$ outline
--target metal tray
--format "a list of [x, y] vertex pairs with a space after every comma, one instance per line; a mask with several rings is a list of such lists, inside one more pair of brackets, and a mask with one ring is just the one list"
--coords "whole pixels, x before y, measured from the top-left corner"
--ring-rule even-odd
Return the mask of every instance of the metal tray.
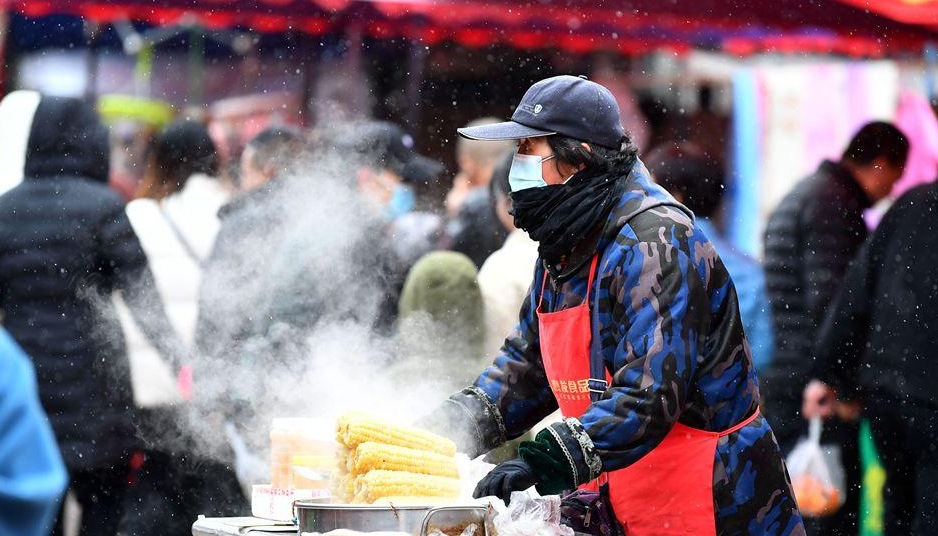
[[352, 505], [344, 504], [319, 504], [307, 501], [296, 501], [295, 506], [299, 533], [310, 532], [324, 533], [338, 529], [345, 529], [363, 532], [400, 532], [416, 536], [425, 536], [437, 529], [450, 536], [458, 536], [466, 525], [474, 523], [479, 527], [474, 536], [489, 536], [488, 527], [491, 517], [488, 507], [476, 505], [435, 507], [431, 506]]

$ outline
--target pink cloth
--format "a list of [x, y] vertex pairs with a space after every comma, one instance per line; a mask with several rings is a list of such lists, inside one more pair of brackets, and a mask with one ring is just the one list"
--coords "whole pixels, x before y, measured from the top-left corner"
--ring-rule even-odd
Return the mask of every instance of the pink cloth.
[[179, 390], [184, 400], [188, 401], [192, 399], [193, 383], [193, 371], [191, 365], [183, 365], [180, 370], [177, 377], [177, 382]]
[[904, 91], [900, 99], [896, 120], [896, 125], [908, 138], [910, 142], [910, 151], [904, 174], [894, 187], [892, 193], [892, 197], [896, 198], [913, 187], [933, 181], [938, 177], [938, 120], [928, 101], [923, 95], [910, 91]]

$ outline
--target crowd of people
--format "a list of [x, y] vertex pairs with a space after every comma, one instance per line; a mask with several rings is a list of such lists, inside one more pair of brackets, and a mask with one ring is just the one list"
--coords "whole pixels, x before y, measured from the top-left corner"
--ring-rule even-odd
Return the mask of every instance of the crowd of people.
[[[533, 336], [532, 276], [583, 285], [588, 300], [590, 284], [545, 262], [554, 254], [516, 225], [517, 142], [461, 138], [454, 147], [458, 172], [450, 179], [442, 164], [416, 152], [412, 136], [394, 123], [370, 122], [303, 131], [289, 126], [269, 126], [246, 144], [237, 166], [226, 165], [203, 121], [181, 117], [152, 138], [138, 190], [129, 204], [109, 187], [109, 134], [92, 108], [80, 100], [41, 96], [28, 121], [21, 182], [0, 195], [0, 368], [0, 382], [0, 420], [4, 424], [0, 452], [0, 534], [62, 534], [61, 497], [67, 487], [81, 508], [81, 536], [187, 534], [196, 516], [244, 516], [250, 508], [230, 453], [203, 457], [174, 423], [183, 409], [223, 399], [224, 415], [203, 415], [220, 430], [224, 421], [251, 421], [251, 404], [202, 379], [227, 375], [232, 368], [255, 371], [258, 392], [265, 391], [263, 372], [267, 356], [296, 352], [303, 336], [325, 322], [352, 321], [400, 342], [400, 352], [420, 354], [429, 328], [445, 339], [446, 358], [425, 361], [446, 371], [396, 370], [401, 375], [432, 374], [450, 379], [453, 393], [468, 384], [500, 352], [523, 354]], [[719, 255], [730, 289], [708, 288], [705, 296], [723, 325], [709, 327], [727, 340], [740, 332], [731, 319], [741, 318], [765, 414], [785, 455], [806, 432], [806, 417], [825, 417], [825, 440], [841, 445], [848, 486], [847, 502], [834, 516], [809, 522], [808, 534], [835, 535], [858, 534], [860, 477], [858, 419], [868, 418], [886, 470], [886, 534], [926, 534], [936, 521], [938, 404], [928, 385], [936, 289], [930, 217], [938, 207], [937, 186], [923, 186], [901, 197], [872, 232], [863, 212], [887, 196], [902, 173], [910, 144], [892, 124], [877, 122], [862, 127], [838, 161], [825, 161], [781, 202], [767, 223], [764, 262], [740, 252], [722, 236], [720, 216], [727, 179], [717, 159], [693, 140], [679, 140], [630, 155], [633, 174], [645, 168], [657, 186], [640, 184], [675, 227], [702, 234]], [[576, 144], [583, 140], [547, 136], [541, 164], [554, 157], [594, 162]], [[337, 207], [335, 216], [303, 211], [309, 196], [326, 198]], [[547, 288], [554, 305], [582, 296], [581, 288], [563, 295]], [[613, 315], [609, 288], [601, 285], [600, 312]], [[468, 124], [466, 132], [492, 126], [498, 120], [486, 117]], [[749, 415], [741, 405], [725, 427]], [[328, 175], [338, 184], [313, 181], [313, 176]], [[599, 277], [624, 278], [629, 274], [599, 272]], [[338, 293], [355, 293], [355, 299], [335, 299]], [[644, 455], [639, 448], [622, 459]]]

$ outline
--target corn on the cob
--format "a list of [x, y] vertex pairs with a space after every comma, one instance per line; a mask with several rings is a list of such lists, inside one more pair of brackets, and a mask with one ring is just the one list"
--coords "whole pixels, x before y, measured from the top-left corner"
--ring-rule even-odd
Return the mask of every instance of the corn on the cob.
[[383, 497], [401, 496], [414, 497], [427, 497], [454, 498], [458, 497], [460, 490], [460, 483], [458, 479], [398, 471], [373, 470], [358, 478], [358, 487], [355, 499], [370, 503]]
[[454, 478], [459, 478], [455, 458], [434, 452], [422, 451], [400, 446], [371, 442], [366, 442], [359, 445], [349, 456], [347, 467], [352, 474], [364, 474], [374, 469], [401, 471]]
[[349, 414], [338, 420], [337, 439], [347, 447], [353, 449], [362, 443], [369, 442], [375, 442], [434, 452], [448, 456], [454, 456], [456, 452], [456, 445], [451, 441], [441, 436], [418, 429], [393, 425], [359, 414]]

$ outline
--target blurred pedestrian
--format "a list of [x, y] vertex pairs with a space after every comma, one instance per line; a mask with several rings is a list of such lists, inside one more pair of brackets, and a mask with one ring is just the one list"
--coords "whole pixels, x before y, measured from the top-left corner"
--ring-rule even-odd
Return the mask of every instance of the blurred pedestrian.
[[67, 486], [68, 476], [51, 428], [39, 401], [35, 372], [29, 359], [6, 331], [0, 328], [0, 423], [4, 423], [0, 429], [0, 536], [47, 536], [51, 531], [59, 505]]
[[[143, 180], [138, 189], [137, 199], [127, 205], [127, 214], [148, 258], [171, 322], [185, 344], [193, 345], [198, 308], [198, 294], [203, 271], [220, 227], [218, 212], [229, 198], [228, 192], [216, 177], [219, 170], [219, 155], [205, 125], [189, 120], [178, 120], [157, 134], [151, 146]], [[180, 394], [174, 378], [168, 383], [165, 365], [155, 351], [132, 326], [128, 326], [128, 343], [133, 375], [135, 401], [139, 407], [155, 407], [180, 402]]]
[[[253, 453], [265, 447], [269, 422], [259, 422], [254, 410], [265, 390], [255, 370], [268, 366], [277, 352], [263, 340], [268, 325], [266, 312], [272, 298], [273, 265], [296, 222], [294, 192], [290, 185], [307, 147], [302, 133], [289, 127], [271, 126], [249, 141], [241, 155], [240, 168], [241, 192], [219, 210], [221, 226], [204, 269], [199, 299], [195, 342], [201, 353], [194, 369], [194, 405], [201, 423], [220, 430], [228, 423], [239, 426], [234, 433], [246, 432]], [[240, 481], [242, 490], [248, 490], [244, 468], [256, 466], [253, 462], [235, 458], [235, 452], [219, 432], [212, 447], [214, 461], [196, 479], [203, 490], [215, 486], [219, 492], [217, 499], [228, 515], [238, 515], [237, 510], [246, 507], [244, 495], [236, 485]], [[220, 475], [224, 477], [224, 488], [218, 485]], [[242, 478], [235, 478], [240, 469]]]
[[767, 293], [763, 268], [757, 260], [739, 251], [722, 236], [713, 220], [718, 215], [725, 190], [723, 172], [714, 159], [694, 144], [686, 142], [665, 144], [653, 149], [644, 159], [657, 183], [666, 189], [675, 199], [691, 209], [696, 217], [696, 223], [713, 244], [731, 277], [736, 288], [741, 316], [752, 354], [753, 363], [758, 371], [763, 371], [771, 360], [773, 349], [773, 340], [771, 310]]
[[519, 321], [518, 313], [531, 284], [531, 277], [538, 258], [537, 245], [523, 229], [515, 228], [511, 210], [509, 175], [513, 154], [509, 153], [504, 155], [503, 160], [493, 173], [490, 188], [499, 222], [509, 233], [502, 247], [490, 255], [482, 266], [478, 277], [485, 307], [486, 332], [485, 355], [494, 355], [505, 342], [505, 335], [513, 332]]
[[240, 178], [241, 192], [219, 210], [220, 227], [210, 255], [205, 263], [199, 302], [195, 342], [202, 353], [212, 359], [231, 354], [254, 333], [260, 309], [265, 301], [264, 296], [268, 263], [278, 248], [289, 223], [283, 207], [287, 186], [295, 161], [304, 151], [305, 143], [301, 133], [289, 127], [270, 127], [260, 133], [248, 143], [241, 156]]
[[[343, 141], [352, 145], [344, 149], [354, 151], [349, 157], [358, 160], [355, 172], [358, 188], [364, 199], [370, 203], [386, 222], [391, 222], [413, 210], [417, 202], [414, 186], [405, 180], [404, 173], [409, 168], [413, 171], [415, 166], [426, 168], [434, 165], [415, 151], [413, 137], [396, 124], [382, 121], [377, 121], [355, 126], [349, 134], [355, 139]], [[416, 170], [416, 172], [425, 174], [426, 170]]]
[[[507, 236], [508, 232], [498, 219], [489, 186], [493, 171], [504, 154], [511, 151], [513, 143], [509, 141], [481, 141], [468, 138], [458, 138], [456, 144], [456, 153], [459, 172], [455, 178], [453, 187], [447, 197], [447, 213], [450, 220], [447, 229], [451, 249], [465, 254], [471, 258], [477, 267], [481, 267], [490, 254], [502, 246]], [[498, 122], [493, 118], [484, 118], [469, 123], [466, 127], [487, 125]]]
[[476, 266], [463, 254], [446, 251], [436, 251], [421, 258], [408, 273], [400, 299], [397, 329], [402, 351], [390, 368], [390, 374], [403, 381], [423, 375], [440, 387], [440, 393], [452, 392], [471, 380], [482, 364], [484, 332], [484, 313]]
[[[787, 452], [805, 432], [805, 425], [799, 414], [802, 389], [808, 381], [812, 364], [812, 346], [817, 339], [819, 327], [850, 263], [868, 234], [863, 212], [887, 195], [902, 174], [909, 146], [905, 136], [890, 123], [874, 122], [863, 126], [849, 143], [839, 162], [824, 161], [815, 173], [802, 181], [783, 199], [770, 217], [765, 234], [765, 270], [773, 314], [776, 349], [770, 367], [761, 375], [766, 407], [783, 450]], [[814, 533], [821, 535], [857, 534], [860, 475], [858, 447], [858, 422], [854, 419], [831, 421], [825, 428], [825, 441], [841, 445], [848, 485], [846, 502], [837, 514], [818, 521]]]
[[442, 204], [436, 195], [444, 168], [442, 164], [424, 156], [417, 154], [401, 170], [402, 181], [414, 192], [414, 206], [410, 211], [400, 216], [390, 223], [388, 231], [395, 254], [407, 272], [421, 259], [429, 253], [444, 247], [445, 219], [442, 214]]
[[[386, 335], [391, 334], [398, 310], [398, 302], [411, 255], [398, 243], [394, 232], [398, 221], [418, 208], [414, 187], [404, 177], [405, 172], [416, 178], [434, 173], [436, 164], [413, 151], [413, 138], [399, 126], [388, 121], [349, 125], [308, 159], [326, 171], [313, 186], [299, 182], [293, 185], [294, 199], [302, 201], [312, 195], [320, 199], [331, 196], [334, 210], [328, 215], [301, 210], [277, 253], [270, 261], [266, 304], [260, 318], [262, 324], [254, 332], [270, 341], [277, 339], [295, 341], [327, 319], [347, 321], [353, 319]], [[339, 299], [337, 292], [353, 296], [342, 289], [357, 287], [356, 299]], [[352, 184], [335, 181], [337, 177], [354, 177]], [[328, 235], [320, 231], [328, 226], [334, 228]], [[323, 273], [328, 273], [328, 284], [324, 284]], [[414, 172], [413, 166], [424, 169]]]
[[[147, 256], [170, 320], [186, 345], [193, 344], [203, 266], [207, 259], [219, 228], [217, 212], [228, 198], [228, 193], [215, 177], [219, 169], [218, 152], [204, 124], [189, 120], [178, 120], [156, 135], [151, 147], [143, 181], [138, 190], [138, 198], [127, 205], [127, 214]], [[129, 492], [123, 531], [136, 536], [184, 532], [198, 515], [237, 515], [242, 513], [200, 500], [192, 501], [185, 496], [186, 471], [194, 471], [194, 466], [183, 467], [182, 459], [192, 456], [192, 432], [181, 419], [177, 406], [187, 394], [188, 385], [178, 385], [173, 370], [141, 335], [127, 315], [122, 313], [128, 343], [135, 402], [140, 411], [138, 426], [145, 441], [145, 459]]]
[[870, 421], [873, 438], [886, 473], [883, 529], [887, 536], [934, 534], [938, 523], [938, 405], [933, 381], [938, 374], [938, 363], [934, 356], [938, 340], [938, 286], [934, 269], [938, 264], [938, 235], [935, 230], [938, 213], [938, 185], [932, 184], [913, 189], [896, 201], [864, 245], [846, 274], [842, 289], [830, 308], [818, 335], [813, 372], [814, 381], [804, 390], [803, 415], [809, 419], [815, 416], [835, 418], [849, 401], [862, 403], [862, 415]]
[[[511, 150], [512, 143], [503, 141], [499, 142], [481, 142], [467, 138], [458, 138], [456, 142], [456, 161], [458, 168], [458, 172], [453, 181], [452, 187], [448, 193], [445, 202], [447, 216], [451, 219], [457, 216], [466, 200], [474, 194], [479, 195], [486, 191], [491, 179], [492, 174], [502, 155]], [[473, 127], [498, 123], [499, 119], [492, 117], [484, 117], [469, 122], [465, 127]]]
[[[123, 200], [108, 188], [108, 134], [91, 107], [78, 99], [43, 97], [35, 111], [27, 145], [23, 182], [0, 197], [0, 309], [5, 327], [35, 362], [41, 399], [54, 429], [70, 476], [70, 486], [82, 509], [81, 536], [115, 534], [121, 515], [130, 453], [136, 442], [133, 421], [133, 402], [125, 343], [110, 296], [119, 290], [149, 340], [177, 371], [183, 348], [166, 317], [146, 257], [125, 213]], [[61, 515], [56, 532], [61, 534]]]

